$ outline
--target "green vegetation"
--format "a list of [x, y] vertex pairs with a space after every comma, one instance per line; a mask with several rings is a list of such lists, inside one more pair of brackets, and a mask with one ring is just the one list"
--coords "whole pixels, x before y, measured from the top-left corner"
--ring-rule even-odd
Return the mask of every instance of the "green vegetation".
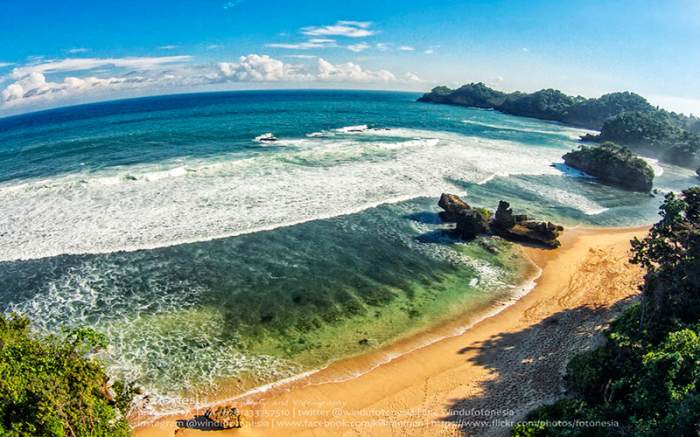
[[61, 336], [40, 337], [31, 332], [28, 319], [18, 316], [5, 317], [0, 314], [0, 436], [126, 436], [130, 433], [128, 425], [120, 411], [126, 409], [130, 402], [129, 390], [119, 390], [122, 394], [114, 399], [110, 394], [104, 367], [91, 355], [106, 345], [105, 338], [90, 329], [80, 329], [68, 332]]
[[[600, 348], [577, 355], [568, 365], [566, 381], [576, 398], [563, 400], [531, 412], [524, 422], [513, 427], [511, 436], [653, 436], [658, 435], [691, 436], [700, 433], [700, 186], [683, 191], [681, 198], [668, 194], [661, 210], [662, 219], [655, 225], [645, 239], [632, 241], [634, 255], [631, 261], [646, 268], [641, 301], [631, 307], [613, 323], [606, 333], [606, 343]], [[558, 427], [551, 422], [585, 420], [609, 424], [614, 422], [619, 426]]]
[[583, 139], [597, 141], [613, 141], [633, 147], [655, 156], [665, 161], [679, 165], [683, 165], [696, 162], [698, 153], [700, 149], [700, 136], [678, 126], [683, 124], [677, 116], [663, 111], [655, 111], [653, 112], [631, 112], [622, 114], [605, 122], [599, 135], [595, 136], [588, 135]]
[[653, 106], [644, 98], [632, 92], [617, 92], [590, 99], [569, 96], [557, 90], [545, 89], [530, 94], [518, 92], [508, 94], [494, 90], [481, 83], [465, 85], [455, 90], [443, 86], [435, 88], [421, 97], [418, 101], [495, 109], [507, 114], [543, 119], [601, 131], [601, 135], [587, 135], [582, 139], [597, 142], [612, 141], [652, 155], [667, 162], [695, 168], [700, 161], [700, 119], [666, 111]]
[[653, 170], [647, 162], [632, 153], [628, 148], [619, 146], [610, 141], [594, 147], [582, 146], [577, 150], [567, 153], [562, 157], [568, 166], [576, 168], [596, 177], [605, 182], [627, 189], [636, 191], [647, 192], [651, 191], [654, 174]]
[[[627, 112], [653, 112], [657, 110], [642, 97], [631, 92], [621, 92], [606, 94], [599, 98], [587, 99], [579, 96], [573, 97], [553, 89], [541, 90], [530, 94], [521, 92], [505, 93], [494, 90], [482, 83], [472, 83], [454, 90], [443, 86], [434, 88], [431, 92], [425, 94], [417, 100], [424, 102], [451, 104], [463, 106], [495, 109], [508, 114], [531, 117], [561, 122], [591, 129], [599, 130], [606, 120]], [[699, 120], [677, 116], [679, 124], [690, 125]]]

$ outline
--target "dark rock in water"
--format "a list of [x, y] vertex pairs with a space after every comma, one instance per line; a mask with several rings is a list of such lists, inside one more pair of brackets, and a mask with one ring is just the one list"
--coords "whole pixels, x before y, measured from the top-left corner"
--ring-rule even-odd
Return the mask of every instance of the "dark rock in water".
[[504, 229], [508, 229], [519, 223], [525, 222], [529, 220], [528, 215], [522, 214], [514, 215], [509, 203], [501, 200], [499, 203], [495, 216], [493, 220], [493, 226]]
[[494, 227], [505, 229], [509, 229], [515, 225], [516, 221], [511, 208], [508, 202], [501, 200], [499, 203], [493, 222]]
[[457, 215], [456, 224], [456, 229], [461, 238], [469, 240], [474, 238], [480, 234], [490, 233], [489, 218], [483, 211], [474, 209], [462, 209]]
[[494, 233], [506, 239], [532, 243], [552, 248], [559, 247], [560, 243], [558, 238], [564, 228], [549, 222], [541, 222], [530, 220], [526, 214], [514, 214], [508, 202], [500, 201], [495, 215], [491, 219], [491, 212], [484, 208], [473, 208], [456, 195], [443, 193], [437, 205], [445, 210], [439, 214], [444, 221], [456, 222], [455, 230], [459, 237], [466, 240], [475, 239], [478, 235]]
[[496, 233], [506, 239], [536, 244], [551, 248], [555, 248], [561, 246], [558, 238], [563, 231], [563, 227], [549, 222], [526, 221], [515, 224], [512, 228], [507, 229], [497, 228]]
[[634, 154], [628, 149], [607, 141], [599, 146], [592, 147], [582, 146], [577, 150], [568, 153], [563, 156], [566, 165], [588, 173], [606, 183], [626, 189], [648, 193], [651, 189], [654, 176], [653, 170], [648, 163]]
[[241, 428], [243, 425], [242, 417], [236, 408], [231, 406], [221, 406], [215, 407], [206, 410], [204, 417], [215, 424], [217, 428], [226, 429]]
[[699, 178], [700, 176], [700, 169], [699, 167], [696, 171], [696, 174]]
[[369, 339], [365, 338], [364, 338], [358, 341], [359, 346], [360, 345], [365, 346], [369, 345]]
[[448, 222], [456, 222], [460, 211], [472, 209], [471, 207], [458, 196], [453, 194], [442, 193], [438, 204], [444, 211], [439, 213], [442, 220]]

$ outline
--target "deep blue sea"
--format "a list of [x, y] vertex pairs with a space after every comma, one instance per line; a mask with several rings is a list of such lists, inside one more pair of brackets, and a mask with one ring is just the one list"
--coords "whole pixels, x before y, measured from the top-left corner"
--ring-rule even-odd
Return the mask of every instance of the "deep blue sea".
[[[485, 303], [505, 298], [521, 280], [516, 247], [500, 241], [456, 242], [444, 234], [435, 203], [442, 191], [463, 195], [473, 205], [495, 208], [499, 199], [509, 200], [517, 211], [569, 225], [622, 226], [654, 222], [662, 196], [626, 192], [603, 185], [562, 165], [561, 155], [577, 146], [583, 130], [491, 111], [416, 103], [417, 93], [342, 91], [267, 91], [215, 93], [152, 97], [72, 107], [0, 119], [0, 311], [26, 313], [46, 332], [85, 324], [107, 334], [111, 345], [105, 356], [113, 375], [136, 380], [161, 399], [186, 396], [196, 390], [213, 390], [221, 379], [240, 379], [242, 389], [292, 375], [364, 349], [357, 341], [368, 337], [371, 348], [429, 325], [439, 318], [482, 309]], [[679, 190], [695, 183], [692, 171], [651, 162], [657, 174], [655, 186], [660, 191]], [[279, 141], [262, 143], [255, 138], [270, 132]]]

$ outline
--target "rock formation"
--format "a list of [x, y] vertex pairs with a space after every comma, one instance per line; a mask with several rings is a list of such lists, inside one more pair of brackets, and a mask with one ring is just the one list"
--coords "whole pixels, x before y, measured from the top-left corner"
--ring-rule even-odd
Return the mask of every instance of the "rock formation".
[[226, 429], [241, 428], [243, 425], [242, 417], [236, 408], [231, 406], [219, 406], [207, 409], [204, 415], [205, 418], [215, 424], [217, 428]]
[[515, 215], [507, 201], [500, 201], [496, 212], [492, 219], [489, 211], [485, 209], [476, 209], [471, 207], [458, 196], [450, 194], [442, 194], [438, 205], [446, 211], [439, 213], [445, 222], [456, 222], [455, 230], [459, 237], [468, 240], [480, 235], [496, 234], [506, 239], [511, 240], [536, 244], [551, 248], [559, 247], [560, 243], [558, 238], [563, 231], [563, 227], [549, 222], [543, 222], [531, 220], [525, 215]]
[[472, 208], [458, 196], [453, 194], [442, 193], [438, 204], [444, 211], [440, 212], [439, 214], [442, 220], [448, 222], [456, 222], [459, 212], [463, 210], [468, 210]]

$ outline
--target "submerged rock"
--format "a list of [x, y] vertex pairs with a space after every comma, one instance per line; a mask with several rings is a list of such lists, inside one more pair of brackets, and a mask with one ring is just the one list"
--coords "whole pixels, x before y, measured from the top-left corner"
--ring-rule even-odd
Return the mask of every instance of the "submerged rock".
[[437, 205], [445, 211], [439, 213], [442, 220], [448, 222], [456, 222], [460, 212], [464, 210], [469, 210], [472, 208], [458, 196], [453, 194], [443, 193]]
[[606, 183], [633, 191], [650, 192], [654, 176], [653, 170], [648, 163], [631, 152], [628, 148], [616, 145], [610, 141], [594, 147], [582, 146], [577, 150], [568, 153], [563, 156], [566, 165], [578, 169], [596, 177]]

